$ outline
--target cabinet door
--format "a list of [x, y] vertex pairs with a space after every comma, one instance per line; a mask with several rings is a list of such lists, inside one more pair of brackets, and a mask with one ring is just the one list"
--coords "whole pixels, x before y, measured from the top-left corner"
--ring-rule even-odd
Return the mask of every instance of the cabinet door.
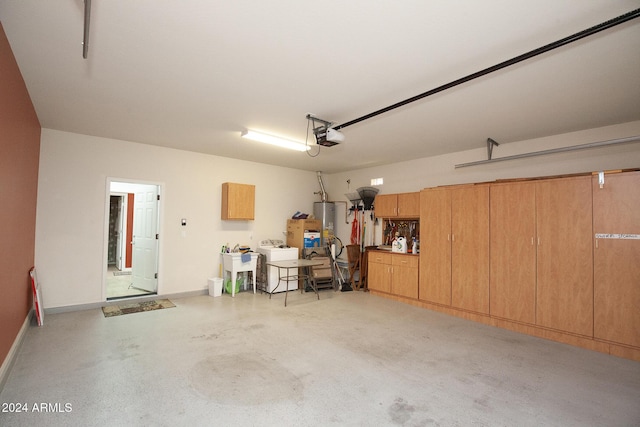
[[376, 195], [374, 202], [374, 212], [376, 217], [380, 218], [397, 217], [397, 194], [384, 194], [382, 195]]
[[[613, 175], [606, 175], [603, 187], [599, 188], [597, 176], [593, 178], [594, 230], [596, 236], [594, 254], [594, 333], [595, 337], [619, 343], [640, 347], [640, 196], [640, 172], [629, 172]], [[598, 238], [598, 234], [608, 234], [607, 238]]]
[[478, 185], [453, 189], [451, 191], [451, 306], [480, 313], [489, 313], [489, 185]]
[[392, 285], [391, 292], [396, 295], [418, 299], [418, 258], [412, 255], [392, 255]]
[[397, 213], [398, 217], [405, 218], [419, 217], [420, 213], [420, 192], [415, 192], [413, 193], [402, 193], [397, 195]]
[[391, 291], [391, 264], [390, 260], [391, 254], [383, 254], [372, 251], [369, 252], [367, 284], [369, 289], [390, 293]]
[[495, 184], [490, 187], [490, 315], [526, 323], [535, 324], [536, 281], [536, 252], [535, 183], [509, 183], [507, 184]]
[[370, 262], [368, 268], [368, 289], [373, 290], [389, 293], [391, 292], [391, 276], [390, 272], [391, 266], [386, 264], [375, 263]]
[[255, 209], [255, 185], [232, 183], [223, 183], [222, 188], [222, 213], [221, 218], [224, 220], [253, 220]]
[[445, 305], [451, 305], [451, 244], [450, 240], [451, 226], [451, 202], [449, 190], [439, 188], [421, 190], [420, 195], [420, 256], [419, 299]]
[[591, 177], [587, 177], [555, 179], [536, 182], [537, 228], [537, 295], [536, 324], [543, 326], [588, 336], [593, 336], [593, 269], [592, 232], [592, 202]]

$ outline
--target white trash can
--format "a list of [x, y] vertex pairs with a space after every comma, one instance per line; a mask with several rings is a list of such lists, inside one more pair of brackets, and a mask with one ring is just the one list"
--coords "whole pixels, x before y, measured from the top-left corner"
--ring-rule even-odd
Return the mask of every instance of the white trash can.
[[218, 297], [222, 295], [223, 283], [223, 278], [219, 278], [215, 277], [217, 278], [212, 278], [208, 279], [209, 289], [209, 295], [214, 297]]

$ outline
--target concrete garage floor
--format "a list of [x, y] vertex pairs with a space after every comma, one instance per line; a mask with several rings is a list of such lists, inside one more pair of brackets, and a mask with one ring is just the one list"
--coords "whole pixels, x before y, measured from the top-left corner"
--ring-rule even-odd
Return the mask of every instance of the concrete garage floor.
[[[283, 307], [283, 294], [270, 299], [264, 294], [239, 293], [235, 298], [200, 296], [172, 300], [176, 308], [105, 318], [99, 309], [45, 316], [45, 327], [31, 327], [0, 397], [4, 409], [8, 403], [27, 403], [28, 413], [0, 412], [1, 426], [212, 426], [271, 426], [394, 426], [625, 426], [640, 425], [640, 363], [479, 324], [359, 292], [340, 293], [321, 291], [319, 302], [313, 294], [290, 294], [288, 307]], [[57, 412], [32, 412], [32, 407], [44, 403]]]

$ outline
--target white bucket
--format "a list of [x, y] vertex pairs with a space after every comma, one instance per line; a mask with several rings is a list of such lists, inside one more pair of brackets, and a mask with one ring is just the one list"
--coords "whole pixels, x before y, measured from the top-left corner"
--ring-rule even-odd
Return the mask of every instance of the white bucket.
[[209, 289], [209, 295], [214, 297], [218, 297], [222, 295], [223, 281], [223, 279], [217, 277], [215, 278], [208, 279]]

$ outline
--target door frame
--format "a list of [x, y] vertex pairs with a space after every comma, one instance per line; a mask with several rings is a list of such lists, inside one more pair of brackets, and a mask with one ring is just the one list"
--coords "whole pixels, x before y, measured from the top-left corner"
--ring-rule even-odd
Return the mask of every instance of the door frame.
[[126, 241], [128, 225], [127, 224], [127, 220], [128, 194], [121, 192], [111, 192], [110, 197], [114, 196], [119, 198], [120, 209], [118, 221], [118, 235], [116, 247], [116, 267], [121, 271], [131, 270], [126, 267]]
[[157, 186], [160, 197], [158, 208], [158, 231], [159, 237], [157, 259], [158, 273], [158, 277], [156, 295], [160, 295], [163, 288], [163, 246], [164, 226], [162, 220], [164, 216], [164, 204], [165, 184], [160, 182], [141, 180], [127, 178], [107, 177], [105, 182], [104, 207], [104, 222], [102, 269], [102, 300], [107, 301], [107, 285], [106, 281], [108, 270], [108, 254], [109, 232], [109, 218], [110, 200], [112, 183], [121, 183], [135, 185], [153, 185]]

